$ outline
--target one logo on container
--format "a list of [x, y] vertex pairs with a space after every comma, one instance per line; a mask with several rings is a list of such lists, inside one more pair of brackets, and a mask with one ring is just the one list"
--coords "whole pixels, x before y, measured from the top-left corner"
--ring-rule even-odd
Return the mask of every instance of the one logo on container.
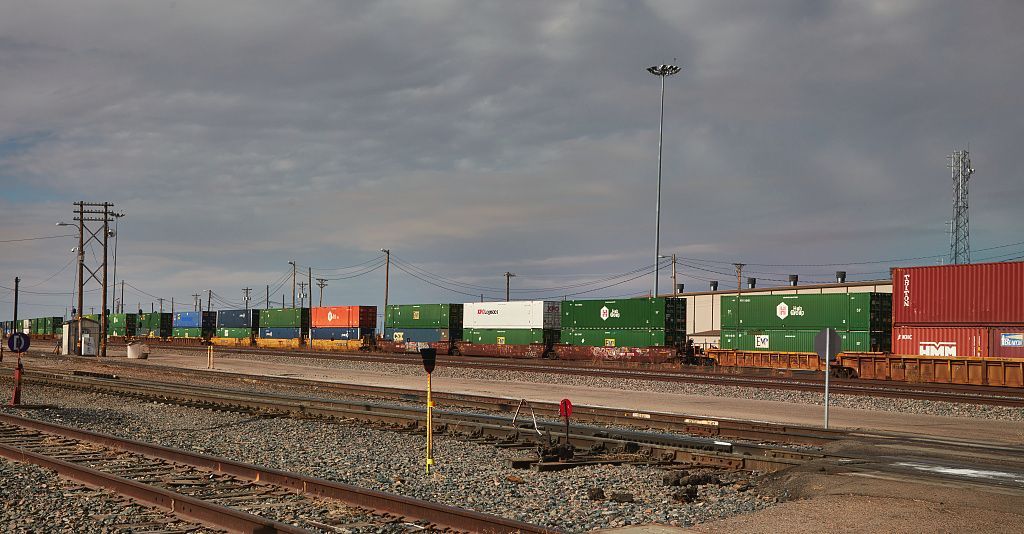
[[770, 345], [770, 335], [755, 335], [755, 348], [762, 349], [768, 349]]
[[1001, 335], [1001, 346], [1006, 347], [1024, 347], [1024, 333], [1005, 333]]
[[607, 320], [610, 318], [619, 318], [621, 317], [619, 309], [610, 309], [605, 306], [600, 309], [600, 316], [602, 320]]
[[806, 315], [802, 306], [794, 306], [791, 308], [785, 302], [781, 302], [776, 309], [776, 313], [780, 320], [784, 320], [790, 316], [803, 316]]
[[904, 274], [903, 279], [903, 307], [910, 307], [911, 300], [910, 297], [910, 291], [911, 279], [910, 274]]
[[477, 312], [478, 315], [495, 315], [499, 313], [499, 310], [495, 309], [478, 309]]
[[954, 342], [919, 342], [919, 355], [927, 356], [948, 357], [957, 357], [957, 344]]

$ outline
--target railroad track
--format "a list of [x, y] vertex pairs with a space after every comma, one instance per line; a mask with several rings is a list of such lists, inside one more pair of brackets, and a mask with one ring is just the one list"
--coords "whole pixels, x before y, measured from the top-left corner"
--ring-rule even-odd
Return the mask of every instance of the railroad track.
[[[637, 380], [690, 383], [796, 391], [817, 393], [823, 391], [823, 377], [819, 374], [808, 372], [799, 373], [813, 376], [782, 376], [758, 369], [756, 374], [739, 374], [710, 371], [698, 366], [656, 366], [649, 364], [638, 364], [634, 367], [617, 366], [613, 367], [595, 365], [590, 362], [565, 362], [554, 360], [543, 361], [464, 357], [438, 356], [438, 365], [470, 369], [565, 374], [625, 380]], [[838, 394], [960, 403], [968, 403], [1014, 407], [1024, 407], [1024, 390], [953, 384], [915, 384], [900, 382], [833, 378], [830, 384], [831, 392]], [[412, 354], [407, 355], [348, 353], [250, 348], [216, 347], [217, 353], [248, 355], [285, 356], [334, 360], [416, 365], [420, 365], [418, 357]], [[154, 343], [153, 347], [167, 350], [205, 352], [206, 348]]]
[[404, 532], [426, 530], [449, 530], [483, 532], [555, 532], [547, 528], [485, 514], [228, 460], [0, 413], [0, 455], [15, 461], [28, 462], [57, 471], [61, 475], [90, 486], [108, 489], [153, 507], [164, 508], [183, 518], [232, 532], [279, 533], [335, 532], [350, 529], [369, 529], [382, 532]]
[[[391, 429], [409, 432], [425, 431], [424, 408], [346, 399], [335, 399], [184, 384], [125, 378], [109, 378], [34, 371], [25, 374], [26, 381], [55, 387], [76, 389], [214, 409], [224, 409], [363, 422], [388, 425]], [[727, 469], [772, 472], [820, 457], [816, 452], [784, 447], [773, 444], [727, 442], [717, 437], [694, 436], [576, 424], [572, 428], [569, 440], [576, 450], [600, 454], [627, 454], [662, 463], [681, 463]], [[564, 424], [557, 421], [539, 420], [535, 422], [524, 414], [513, 424], [513, 417], [435, 409], [433, 417], [435, 433], [508, 447], [533, 448], [557, 445], [564, 431]]]

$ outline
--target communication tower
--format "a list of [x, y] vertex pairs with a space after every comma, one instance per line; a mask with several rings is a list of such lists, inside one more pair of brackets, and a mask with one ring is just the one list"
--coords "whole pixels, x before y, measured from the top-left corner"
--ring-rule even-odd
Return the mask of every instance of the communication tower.
[[953, 217], [950, 224], [951, 233], [949, 264], [965, 264], [970, 263], [969, 230], [968, 197], [968, 182], [974, 172], [971, 163], [968, 150], [959, 150], [953, 152], [950, 157], [950, 165], [953, 187]]

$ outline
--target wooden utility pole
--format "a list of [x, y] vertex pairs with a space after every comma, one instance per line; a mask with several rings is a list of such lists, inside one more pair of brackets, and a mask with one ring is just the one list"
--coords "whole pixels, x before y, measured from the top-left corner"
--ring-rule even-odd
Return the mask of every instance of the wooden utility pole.
[[737, 290], [740, 291], [742, 290], [742, 270], [745, 264], [739, 263], [733, 263], [736, 270], [737, 282]]
[[244, 296], [244, 303], [246, 312], [248, 311], [249, 307], [250, 298], [249, 294], [252, 289], [247, 287], [243, 288]]
[[390, 257], [390, 250], [388, 249], [380, 248], [381, 252], [386, 254], [385, 288], [384, 303], [384, 308], [381, 334], [386, 336], [386, 326], [389, 292], [389, 279]]
[[317, 286], [320, 288], [319, 305], [321, 308], [323, 305], [323, 292], [324, 288], [328, 285], [327, 283], [327, 279], [323, 278], [317, 278]]
[[504, 275], [506, 278], [506, 302], [510, 301], [510, 278], [517, 276], [513, 273], [509, 272], [505, 272]]
[[[296, 287], [296, 264], [294, 260], [289, 262], [293, 268], [293, 273], [292, 296], [292, 308], [295, 309]], [[283, 303], [281, 307], [284, 307]]]

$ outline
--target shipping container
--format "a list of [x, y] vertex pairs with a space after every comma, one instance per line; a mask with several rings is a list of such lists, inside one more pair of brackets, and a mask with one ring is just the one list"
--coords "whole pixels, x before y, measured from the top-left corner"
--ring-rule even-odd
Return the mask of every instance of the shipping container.
[[[720, 348], [748, 351], [796, 352], [815, 353], [814, 340], [821, 330], [793, 330], [789, 329], [773, 330], [752, 329], [731, 331], [729, 337], [723, 334], [720, 339]], [[842, 341], [841, 351], [862, 352], [887, 352], [890, 348], [890, 334], [886, 332], [840, 331], [838, 333]]]
[[376, 325], [376, 316], [377, 310], [376, 306], [332, 306], [330, 307], [317, 307], [311, 309], [311, 327], [316, 328], [330, 327], [339, 328], [351, 328], [374, 329]]
[[1016, 359], [1024, 357], [1024, 327], [990, 327], [978, 326], [956, 327], [930, 327], [900, 326], [893, 329], [893, 353], [901, 355], [959, 358], [977, 358], [986, 357]]
[[539, 328], [527, 329], [495, 329], [465, 328], [463, 332], [463, 340], [474, 343], [482, 344], [511, 345], [539, 343], [544, 344], [551, 344], [559, 341], [559, 331], [554, 329], [543, 329]]
[[389, 328], [416, 328], [458, 330], [463, 329], [463, 304], [413, 304], [411, 305], [389, 305], [386, 310], [385, 326]]
[[173, 320], [171, 313], [150, 312], [141, 314], [137, 317], [136, 324], [136, 335], [142, 337], [171, 337], [173, 328], [172, 324]]
[[227, 328], [240, 328], [255, 329], [260, 326], [259, 318], [260, 316], [260, 310], [256, 309], [235, 309], [233, 310], [220, 310], [216, 312], [216, 325], [218, 329]]
[[222, 328], [218, 327], [214, 333], [214, 337], [239, 339], [252, 337], [253, 329], [242, 327], [243, 328], [232, 327]]
[[137, 327], [137, 314], [112, 314], [108, 316], [108, 334], [119, 336], [132, 336], [136, 335]]
[[311, 329], [312, 339], [331, 340], [339, 340], [360, 339], [365, 336], [373, 336], [375, 330], [369, 329], [333, 327], [324, 327], [320, 328], [315, 328]]
[[825, 328], [833, 328], [839, 331], [859, 330], [864, 331], [888, 331], [891, 327], [891, 295], [886, 293], [836, 293], [832, 294], [799, 294], [723, 296], [720, 314], [722, 329], [731, 330], [770, 329], [819, 330]]
[[560, 332], [561, 343], [584, 346], [601, 347], [650, 347], [654, 346], [681, 347], [686, 341], [685, 331], [668, 331], [656, 328], [603, 329], [589, 328], [569, 328], [563, 327]]
[[199, 328], [206, 331], [213, 331], [216, 327], [216, 312], [196, 311], [188, 311], [186, 312], [178, 312], [173, 315], [172, 327], [179, 328]]
[[561, 304], [557, 301], [512, 301], [508, 302], [469, 303], [463, 304], [463, 328], [490, 329], [543, 329], [556, 330], [560, 328], [561, 318]]
[[300, 328], [304, 331], [309, 329], [309, 308], [274, 308], [268, 309], [260, 310], [259, 324], [260, 328], [280, 328], [284, 327], [293, 328]]
[[174, 327], [172, 330], [172, 337], [179, 338], [203, 338], [203, 331], [201, 328], [179, 327]]
[[299, 339], [301, 336], [301, 329], [297, 327], [261, 327], [259, 330], [259, 337], [266, 339]]
[[385, 329], [384, 338], [386, 340], [401, 343], [430, 343], [442, 341], [454, 341], [461, 340], [462, 331], [460, 329], [458, 338], [453, 338], [450, 329], [414, 328], [407, 328], [399, 327], [393, 328], [389, 326]]
[[1011, 325], [1024, 325], [1024, 262], [991, 263], [899, 268], [892, 269], [893, 295], [893, 323], [900, 326]]
[[640, 328], [646, 329], [655, 328], [674, 330], [682, 329], [685, 333], [686, 317], [686, 300], [681, 298], [663, 298], [659, 297], [610, 300], [564, 300], [561, 305], [562, 313], [561, 328], [602, 328], [607, 329]]

